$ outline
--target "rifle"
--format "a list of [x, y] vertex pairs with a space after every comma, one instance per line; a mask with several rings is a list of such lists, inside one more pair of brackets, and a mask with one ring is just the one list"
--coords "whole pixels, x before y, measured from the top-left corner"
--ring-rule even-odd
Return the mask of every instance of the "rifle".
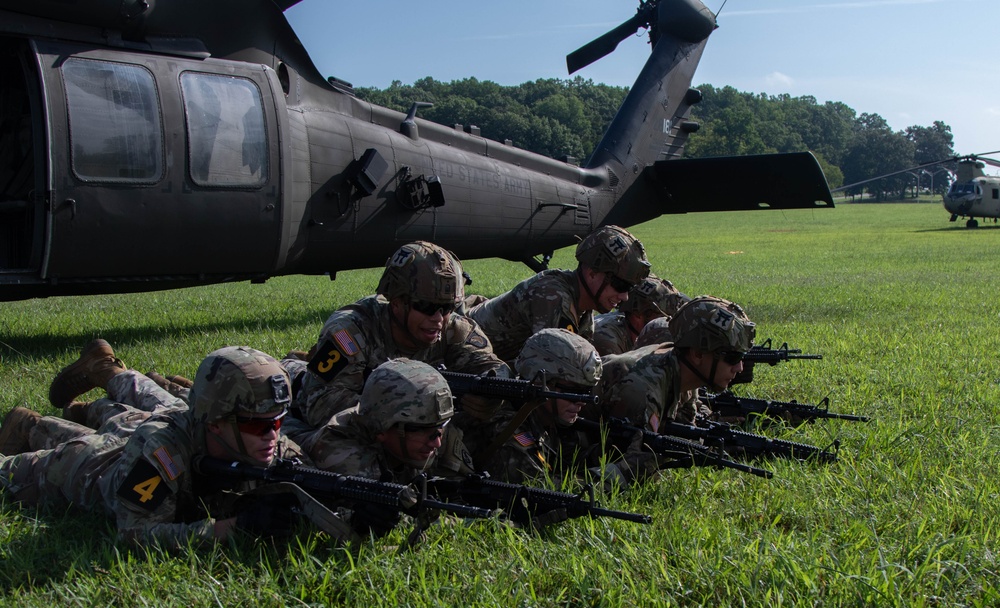
[[693, 440], [703, 441], [705, 445], [716, 446], [722, 449], [729, 447], [738, 447], [751, 457], [778, 457], [802, 460], [814, 459], [823, 463], [836, 462], [839, 448], [839, 441], [834, 441], [832, 451], [807, 444], [769, 438], [764, 436], [738, 430], [725, 423], [704, 421], [705, 426], [693, 426], [671, 421], [661, 423], [660, 429], [667, 434]]
[[710, 466], [733, 469], [768, 479], [774, 476], [772, 472], [729, 459], [724, 451], [716, 450], [711, 447], [669, 435], [662, 435], [630, 424], [627, 419], [611, 418], [599, 422], [579, 418], [573, 425], [587, 432], [607, 432], [609, 441], [618, 447], [629, 444], [638, 432], [642, 433], [644, 446], [660, 456], [672, 459], [660, 468], [688, 468], [694, 466]]
[[524, 521], [556, 509], [564, 509], [570, 519], [586, 515], [593, 518], [606, 517], [643, 524], [653, 523], [649, 515], [607, 509], [597, 506], [592, 486], [587, 486], [581, 495], [497, 481], [483, 475], [473, 474], [460, 479], [449, 479], [433, 478], [427, 481], [428, 492], [440, 497], [454, 498], [466, 503], [488, 508], [502, 508], [514, 521]]
[[389, 506], [412, 515], [427, 509], [432, 509], [452, 513], [461, 517], [488, 518], [494, 514], [491, 510], [467, 505], [449, 503], [427, 498], [425, 491], [418, 491], [412, 486], [374, 480], [362, 477], [342, 475], [301, 465], [294, 461], [286, 459], [278, 459], [271, 466], [265, 467], [203, 456], [195, 461], [195, 469], [205, 475], [231, 478], [241, 480], [258, 480], [267, 483], [292, 483], [323, 504], [332, 501], [348, 501]]
[[448, 383], [453, 395], [457, 397], [466, 394], [507, 399], [522, 402], [542, 398], [553, 398], [596, 405], [599, 397], [591, 394], [569, 393], [549, 390], [545, 382], [538, 384], [523, 379], [494, 377], [447, 371], [440, 369], [438, 370]]
[[829, 412], [829, 398], [825, 397], [817, 405], [800, 403], [794, 401], [786, 402], [740, 397], [728, 391], [714, 395], [705, 393], [699, 395], [713, 411], [723, 418], [735, 417], [766, 416], [778, 417], [786, 414], [794, 416], [811, 423], [816, 419], [837, 419], [850, 421], [867, 422], [870, 417]]
[[765, 342], [759, 345], [752, 346], [750, 350], [744, 355], [743, 361], [747, 363], [764, 363], [774, 366], [780, 362], [792, 359], [799, 359], [820, 360], [824, 357], [818, 354], [802, 354], [801, 349], [789, 349], [787, 343], [783, 343], [779, 348], [775, 349], [771, 348], [771, 340], [769, 337]]

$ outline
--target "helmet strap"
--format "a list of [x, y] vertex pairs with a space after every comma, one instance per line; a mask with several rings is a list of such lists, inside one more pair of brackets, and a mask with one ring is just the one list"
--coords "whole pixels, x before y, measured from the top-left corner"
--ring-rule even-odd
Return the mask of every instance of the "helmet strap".
[[610, 309], [605, 309], [600, 305], [599, 298], [608, 285], [607, 273], [603, 273], [603, 280], [596, 294], [591, 290], [581, 267], [577, 267], [576, 272], [578, 280], [583, 290], [593, 302], [594, 307], [598, 312], [603, 313], [610, 312]]
[[408, 327], [408, 320], [411, 310], [410, 300], [407, 298], [401, 298], [403, 312], [401, 320], [395, 313], [395, 310], [390, 300], [390, 323], [392, 327], [403, 335], [409, 343], [404, 346], [418, 348], [417, 342]]
[[713, 354], [712, 357], [712, 365], [709, 377], [707, 377], [694, 367], [688, 359], [687, 353], [684, 356], [680, 358], [680, 362], [692, 372], [697, 378], [703, 382], [705, 386], [709, 388], [713, 391], [721, 391], [723, 389], [714, 383], [714, 378], [717, 371], [718, 362], [719, 358]]

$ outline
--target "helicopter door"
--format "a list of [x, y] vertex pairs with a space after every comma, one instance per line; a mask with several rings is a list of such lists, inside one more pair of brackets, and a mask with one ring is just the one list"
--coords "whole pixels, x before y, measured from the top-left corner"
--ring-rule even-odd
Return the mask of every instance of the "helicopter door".
[[275, 102], [265, 68], [212, 59], [200, 61], [38, 42], [49, 117], [52, 158], [49, 248], [42, 273], [51, 280], [111, 276], [125, 281], [166, 280], [223, 275], [236, 277], [265, 276], [274, 269], [278, 249], [280, 216], [276, 174], [279, 158], [276, 129]]
[[0, 276], [0, 282], [18, 281], [27, 274], [34, 274], [40, 265], [43, 221], [43, 205], [39, 194], [44, 189], [39, 182], [44, 172], [45, 151], [42, 147], [40, 105], [37, 79], [29, 61], [31, 55], [24, 41], [0, 40]]

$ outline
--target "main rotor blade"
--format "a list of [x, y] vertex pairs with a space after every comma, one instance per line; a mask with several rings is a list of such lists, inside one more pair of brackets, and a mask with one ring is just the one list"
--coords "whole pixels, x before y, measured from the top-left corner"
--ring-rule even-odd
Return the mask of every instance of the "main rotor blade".
[[929, 162], [903, 169], [863, 180], [850, 184], [845, 185], [831, 190], [831, 192], [838, 192], [885, 178], [925, 168], [958, 160], [958, 157], [950, 157], [948, 158]]
[[567, 55], [567, 66], [569, 75], [614, 51], [619, 43], [635, 33], [638, 29], [646, 24], [646, 18], [644, 14], [638, 13], [630, 19], [608, 32]]

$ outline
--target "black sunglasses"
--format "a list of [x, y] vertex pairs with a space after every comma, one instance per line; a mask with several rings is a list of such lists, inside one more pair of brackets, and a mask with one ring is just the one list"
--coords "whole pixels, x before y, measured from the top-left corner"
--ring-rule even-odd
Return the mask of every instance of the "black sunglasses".
[[281, 428], [284, 416], [287, 414], [287, 410], [274, 417], [270, 418], [243, 417], [237, 416], [236, 419], [237, 426], [242, 433], [258, 436], [263, 436], [271, 432], [272, 430], [277, 431]]
[[613, 274], [607, 274], [607, 280], [608, 284], [611, 288], [620, 293], [626, 293], [630, 291], [634, 285], [634, 284], [627, 281]]
[[439, 310], [443, 317], [451, 313], [457, 308], [455, 302], [445, 303], [441, 303], [418, 300], [410, 302], [410, 308], [427, 316], [434, 316]]
[[745, 358], [746, 353], [741, 351], [725, 351], [720, 353], [719, 352], [719, 356], [727, 365], [735, 365], [741, 362]]
[[408, 424], [404, 424], [403, 427], [404, 432], [408, 433], [425, 434], [427, 435], [427, 440], [432, 441], [443, 436], [443, 432], [449, 421], [446, 421], [440, 425], [428, 426]]

